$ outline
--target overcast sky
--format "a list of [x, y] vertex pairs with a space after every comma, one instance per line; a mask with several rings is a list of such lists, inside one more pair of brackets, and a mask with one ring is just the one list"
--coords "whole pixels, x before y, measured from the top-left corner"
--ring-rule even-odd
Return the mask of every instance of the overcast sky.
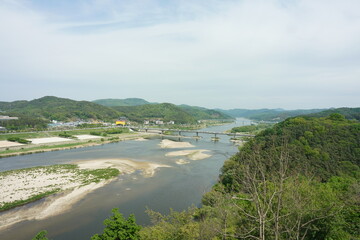
[[150, 101], [194, 105], [212, 108], [274, 108], [297, 109], [339, 107], [359, 107], [360, 99], [360, 0], [156, 0], [0, 0], [0, 101], [29, 100], [49, 95], [80, 100], [92, 100], [104, 98], [120, 98], [139, 97]]

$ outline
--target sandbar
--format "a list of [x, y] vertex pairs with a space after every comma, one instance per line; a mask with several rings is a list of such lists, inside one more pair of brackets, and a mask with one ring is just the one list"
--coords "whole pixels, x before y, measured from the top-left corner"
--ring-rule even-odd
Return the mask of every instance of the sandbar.
[[183, 159], [180, 159], [176, 161], [176, 164], [181, 165], [190, 163], [190, 162]]
[[141, 171], [143, 176], [146, 177], [151, 177], [154, 175], [157, 168], [166, 167], [171, 167], [167, 165], [157, 164], [158, 163], [144, 162], [136, 161], [128, 159], [100, 159], [96, 160], [91, 160], [74, 162], [79, 166], [80, 169], [95, 169], [110, 168], [114, 168], [119, 169], [120, 173], [130, 174], [136, 171], [136, 170], [140, 170]]
[[149, 140], [141, 137], [134, 140], [135, 141], [147, 141]]
[[101, 136], [89, 135], [74, 135], [77, 139], [81, 140], [96, 139], [102, 138]]
[[49, 137], [47, 138], [40, 138], [26, 139], [30, 141], [31, 141], [32, 144], [45, 144], [50, 143], [63, 142], [74, 141], [74, 140], [66, 138], [58, 137]]
[[189, 148], [196, 147], [188, 142], [177, 142], [166, 139], [165, 139], [163, 140], [162, 140], [160, 144], [159, 144], [161, 148]]
[[4, 140], [5, 141], [0, 141], [0, 148], [12, 147], [16, 146], [20, 146], [25, 145], [17, 142], [8, 141]]
[[210, 150], [198, 149], [196, 150], [185, 150], [170, 152], [165, 155], [166, 156], [170, 157], [185, 156], [189, 159], [192, 160], [200, 160], [208, 158], [212, 156], [212, 155], [204, 153], [209, 151]]
[[44, 202], [42, 202], [30, 208], [22, 207], [10, 210], [1, 214], [0, 217], [0, 230], [5, 229], [16, 223], [27, 220], [39, 220], [63, 213], [67, 211], [71, 210], [73, 204], [77, 202], [83, 198], [89, 193], [103, 186], [112, 180], [108, 180], [97, 183], [90, 183], [89, 185], [78, 187], [72, 190], [70, 190], [51, 196], [47, 197]]

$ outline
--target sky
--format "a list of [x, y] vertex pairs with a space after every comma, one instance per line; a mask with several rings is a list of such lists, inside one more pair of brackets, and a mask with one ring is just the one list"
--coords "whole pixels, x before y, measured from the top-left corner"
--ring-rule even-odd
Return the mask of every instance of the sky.
[[54, 96], [82, 100], [91, 100], [107, 98], [143, 98], [151, 102], [166, 102], [224, 109], [239, 108], [271, 108], [300, 109], [342, 107], [360, 107], [360, 0], [119, 0], [0, 0], [0, 101], [30, 100], [46, 96]]

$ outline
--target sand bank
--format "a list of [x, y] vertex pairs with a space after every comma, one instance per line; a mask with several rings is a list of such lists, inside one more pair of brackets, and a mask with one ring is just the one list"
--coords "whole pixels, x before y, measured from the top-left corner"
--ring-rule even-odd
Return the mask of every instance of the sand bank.
[[80, 169], [92, 169], [113, 168], [120, 169], [118, 170], [122, 173], [129, 174], [139, 170], [141, 171], [143, 176], [148, 177], [149, 177], [153, 176], [157, 168], [165, 167], [169, 167], [171, 166], [154, 163], [135, 161], [127, 159], [99, 159], [101, 160], [97, 160], [79, 161], [74, 163], [78, 165]]
[[190, 162], [183, 159], [180, 159], [176, 161], [176, 164], [181, 165], [190, 163]]
[[196, 150], [185, 150], [170, 152], [165, 155], [169, 157], [185, 156], [189, 159], [192, 160], [200, 160], [211, 157], [212, 155], [204, 153], [209, 151], [210, 150], [198, 149]]
[[149, 140], [141, 137], [134, 140], [135, 141], [147, 141]]
[[0, 176], [0, 188], [2, 192], [0, 196], [0, 207], [4, 206], [4, 203], [28, 199], [33, 196], [36, 195], [57, 189], [65, 190], [73, 188], [80, 186], [83, 182], [80, 175], [79, 175], [74, 171], [64, 171], [60, 170], [57, 172], [49, 173], [44, 167], [43, 169], [39, 169], [24, 171], [17, 172], [3, 176]]
[[82, 140], [97, 139], [103, 138], [101, 136], [89, 135], [74, 135], [77, 139]]
[[30, 208], [26, 206], [11, 210], [0, 215], [0, 230], [5, 229], [16, 223], [27, 220], [39, 220], [47, 218], [71, 210], [72, 205], [77, 202], [83, 198], [89, 193], [103, 186], [112, 180], [108, 180], [98, 183], [92, 183], [88, 185], [79, 187], [53, 196], [47, 197], [44, 202], [42, 202]]
[[32, 144], [45, 144], [49, 143], [64, 142], [74, 141], [74, 140], [66, 138], [58, 137], [49, 137], [47, 138], [40, 138], [26, 139], [30, 141], [31, 141]]
[[159, 144], [161, 148], [189, 148], [196, 147], [188, 142], [177, 142], [166, 139], [165, 139], [163, 140], [162, 140], [160, 144]]
[[25, 145], [17, 142], [8, 141], [4, 140], [5, 141], [0, 141], [0, 148], [5, 148], [9, 147], [20, 146]]

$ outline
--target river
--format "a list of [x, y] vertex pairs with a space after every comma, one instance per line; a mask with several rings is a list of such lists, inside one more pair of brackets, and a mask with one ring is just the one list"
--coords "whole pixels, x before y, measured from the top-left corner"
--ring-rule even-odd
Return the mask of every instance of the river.
[[[70, 211], [42, 220], [36, 220], [26, 221], [16, 224], [9, 228], [0, 232], [0, 240], [29, 240], [38, 232], [45, 229], [48, 231], [48, 238], [55, 240], [69, 240], [88, 239], [96, 233], [101, 233], [104, 227], [102, 223], [111, 213], [111, 209], [117, 207], [125, 217], [134, 212], [138, 224], [145, 225], [149, 224], [149, 218], [145, 212], [146, 208], [166, 214], [170, 208], [176, 210], [183, 210], [193, 205], [200, 206], [202, 195], [209, 190], [215, 184], [224, 161], [237, 152], [239, 148], [231, 142], [229, 136], [221, 136], [218, 142], [211, 141], [211, 135], [200, 134], [202, 138], [198, 140], [191, 138], [168, 138], [175, 141], [185, 141], [195, 145], [195, 149], [205, 149], [210, 150], [211, 158], [191, 162], [189, 164], [179, 165], [174, 162], [181, 157], [166, 157], [165, 154], [175, 150], [159, 148], [161, 137], [145, 141], [126, 141], [90, 147], [4, 158], [0, 159], [0, 171], [38, 166], [71, 163], [77, 161], [116, 158], [121, 158], [165, 164], [171, 166], [170, 168], [159, 168], [153, 177], [148, 178], [144, 177], [138, 172], [127, 175], [121, 175], [115, 180], [101, 188], [90, 193], [83, 199], [73, 205]], [[203, 129], [205, 131], [224, 131], [236, 126], [249, 125], [250, 121], [246, 119], [237, 119], [235, 123]], [[31, 208], [45, 200], [41, 200], [19, 208]], [[195, 134], [186, 133], [190, 136]]]

